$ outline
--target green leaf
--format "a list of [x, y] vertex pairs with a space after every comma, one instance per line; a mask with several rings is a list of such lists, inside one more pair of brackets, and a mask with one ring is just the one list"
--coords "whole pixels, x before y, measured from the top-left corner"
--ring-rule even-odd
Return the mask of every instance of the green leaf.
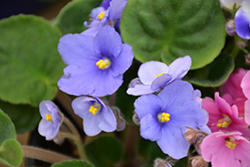
[[206, 0], [208, 1], [200, 0], [129, 0], [122, 16], [120, 28], [121, 28], [121, 34], [124, 41], [132, 46], [135, 54], [135, 58], [143, 62], [154, 60], [161, 60], [168, 64], [169, 64], [178, 57], [182, 57], [186, 55], [190, 55], [192, 59], [192, 69], [196, 69], [204, 66], [213, 61], [219, 54], [224, 45], [226, 36], [225, 27], [225, 20], [221, 10], [220, 4], [218, 0]]
[[85, 21], [89, 21], [89, 14], [90, 14], [92, 9], [99, 6], [101, 4], [102, 0], [77, 0], [69, 3], [61, 10], [57, 18], [57, 20], [56, 25], [61, 29], [64, 34], [69, 33], [79, 33], [87, 29], [83, 24]]
[[57, 51], [57, 45], [61, 35], [60, 31], [41, 18], [33, 16], [18, 15], [0, 21], [0, 74], [1, 81], [0, 94], [0, 98], [5, 101], [16, 104], [23, 103], [27, 103], [37, 107], [39, 103], [44, 100], [51, 100], [57, 94], [57, 81], [63, 73], [64, 64]]
[[0, 107], [10, 118], [13, 123], [14, 123], [15, 127], [17, 133], [21, 133], [25, 132], [30, 131], [36, 128], [41, 117], [40, 118], [39, 110], [37, 107], [33, 107], [29, 105], [16, 105], [5, 102], [4, 102], [0, 100]]
[[112, 137], [108, 136], [102, 136], [100, 137], [88, 144], [84, 147], [86, 154], [89, 160], [97, 167], [109, 167], [113, 166], [121, 160], [124, 154], [121, 143], [119, 141]]
[[189, 82], [200, 86], [209, 87], [216, 87], [220, 85], [227, 79], [234, 68], [234, 60], [232, 56], [228, 54], [222, 54], [216, 58], [213, 62], [206, 66], [200, 69], [189, 71], [188, 75], [184, 77], [184, 80], [190, 81]]
[[73, 160], [71, 161], [65, 161], [55, 164], [54, 164], [50, 167], [93, 167], [92, 165], [84, 161], [77, 160]]
[[19, 166], [22, 160], [22, 150], [20, 145], [16, 140], [16, 135], [14, 126], [9, 117], [0, 109], [0, 163], [3, 164], [13, 166]]
[[22, 150], [21, 146], [18, 142], [18, 141], [14, 139], [9, 139], [11, 140], [7, 140], [1, 145], [0, 150], [0, 164], [3, 164], [11, 166], [19, 166], [21, 164], [22, 160]]

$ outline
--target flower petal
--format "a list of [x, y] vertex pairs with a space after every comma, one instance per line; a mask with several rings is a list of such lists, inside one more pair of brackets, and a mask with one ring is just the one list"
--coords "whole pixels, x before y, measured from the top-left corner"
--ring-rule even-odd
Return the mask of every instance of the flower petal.
[[85, 119], [88, 113], [89, 113], [89, 109], [91, 105], [91, 103], [95, 102], [95, 99], [85, 96], [81, 96], [83, 97], [78, 97], [73, 100], [72, 103], [72, 107], [75, 113], [76, 114], [82, 118]]
[[140, 120], [141, 119], [145, 116], [145, 115], [150, 114], [154, 117], [157, 117], [158, 112], [156, 111], [161, 112], [161, 109], [163, 102], [158, 96], [151, 94], [149, 95], [144, 95], [136, 99], [134, 103], [135, 108], [135, 112], [136, 112]]
[[94, 136], [100, 133], [101, 131], [100, 126], [99, 128], [99, 124], [100, 124], [102, 119], [100, 114], [93, 115], [92, 113], [88, 113], [86, 117], [83, 122], [83, 125], [84, 131], [86, 134], [86, 135], [90, 136]]
[[108, 107], [106, 107], [106, 110], [102, 110], [101, 109], [100, 114], [102, 118], [102, 119], [99, 125], [99, 128], [106, 132], [111, 132], [115, 130], [116, 130], [117, 125], [116, 118], [112, 110]]
[[108, 25], [99, 30], [99, 31], [95, 37], [94, 42], [94, 49], [96, 53], [101, 55], [104, 57], [102, 58], [116, 57], [120, 54], [122, 47], [122, 41], [120, 35], [116, 32], [114, 28]]
[[163, 72], [164, 73], [168, 73], [169, 71], [169, 70], [168, 66], [164, 63], [156, 61], [148, 61], [150, 62], [143, 63], [140, 67], [138, 71], [138, 75], [140, 79], [143, 84], [150, 85], [157, 77], [157, 76]]
[[245, 115], [244, 115], [246, 123], [249, 125], [250, 125], [250, 100], [246, 100], [248, 101], [245, 101]]
[[152, 118], [154, 117], [150, 114], [148, 114], [144, 116], [140, 121], [140, 133], [143, 138], [153, 141], [155, 141], [161, 138], [161, 128], [160, 124], [162, 124], [156, 119], [158, 118]]
[[50, 140], [54, 139], [57, 134], [59, 130], [60, 126], [59, 123], [55, 128], [53, 125], [51, 121], [47, 121], [44, 119], [42, 119], [39, 124], [38, 129], [39, 134], [46, 137], [46, 140]]
[[163, 128], [162, 129], [162, 136], [158, 141], [157, 139], [157, 144], [159, 145], [162, 151], [170, 156], [175, 159], [180, 159], [186, 156], [187, 156], [190, 145], [185, 138], [182, 132], [182, 130], [176, 127], [172, 126], [167, 126]]
[[151, 87], [151, 88], [154, 92], [160, 89], [165, 87], [169, 82], [172, 78], [172, 76], [168, 74], [162, 74], [162, 75], [158, 77], [152, 82]]
[[245, 12], [244, 12], [242, 8], [240, 8], [236, 13], [235, 17], [234, 21], [235, 19], [236, 32], [241, 38], [246, 39], [250, 39], [250, 14], [249, 14]]
[[173, 75], [172, 76], [172, 80], [171, 81], [175, 80], [176, 79], [180, 79], [184, 77], [186, 75], [190, 68], [192, 63], [192, 60], [190, 56], [184, 56], [186, 57], [181, 57], [172, 62], [169, 66], [169, 74]]
[[93, 48], [93, 46], [94, 38], [89, 36], [78, 34], [68, 34], [59, 39], [58, 50], [64, 62], [68, 65], [73, 65], [71, 64], [77, 65], [81, 67], [86, 67], [90, 62], [88, 61], [91, 61], [90, 57], [94, 57], [98, 58], [98, 55], [94, 53]]
[[127, 93], [127, 94], [136, 96], [150, 94], [154, 92], [151, 88], [151, 86], [149, 85], [137, 84], [133, 87], [128, 88]]
[[241, 87], [244, 94], [249, 100], [250, 98], [250, 83], [249, 85], [250, 81], [250, 71], [248, 71], [243, 78], [241, 82]]
[[113, 59], [111, 67], [113, 72], [113, 76], [117, 76], [124, 73], [127, 69], [131, 66], [133, 58], [134, 58], [134, 53], [133, 55], [132, 47], [130, 45], [126, 44], [122, 44], [122, 49], [120, 53], [117, 57]]
[[116, 20], [121, 18], [123, 11], [126, 5], [128, 0], [112, 0], [110, 3], [110, 7], [109, 20], [113, 21], [112, 22]]

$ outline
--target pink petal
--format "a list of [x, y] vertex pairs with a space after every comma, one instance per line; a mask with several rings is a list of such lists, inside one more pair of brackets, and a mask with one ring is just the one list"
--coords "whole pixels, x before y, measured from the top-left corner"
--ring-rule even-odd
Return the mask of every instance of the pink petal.
[[245, 118], [246, 123], [250, 125], [250, 100], [246, 100], [248, 101], [245, 101], [245, 116], [244, 114]]
[[249, 70], [243, 78], [241, 83], [241, 87], [245, 96], [249, 99], [250, 99], [250, 72]]

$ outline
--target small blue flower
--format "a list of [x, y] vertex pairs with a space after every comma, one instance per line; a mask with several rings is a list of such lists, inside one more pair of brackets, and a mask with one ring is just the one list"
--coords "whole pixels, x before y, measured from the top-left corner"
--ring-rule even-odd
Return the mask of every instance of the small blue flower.
[[119, 26], [121, 17], [124, 9], [126, 5], [128, 0], [113, 0], [111, 1], [103, 1], [100, 7], [95, 8], [91, 11], [90, 18], [89, 22], [85, 21], [84, 24], [86, 27], [90, 27], [89, 28], [81, 33], [82, 34], [84, 35], [95, 36], [101, 28], [107, 25], [111, 25], [115, 27], [118, 32], [120, 32]]
[[39, 110], [42, 117], [42, 119], [39, 124], [38, 130], [39, 134], [46, 137], [46, 140], [51, 140], [55, 139], [58, 133], [60, 126], [62, 122], [61, 116], [58, 113], [58, 109], [57, 107], [53, 102], [49, 101], [42, 101], [39, 106]]
[[138, 70], [138, 74], [139, 78], [137, 78], [133, 79], [129, 85], [129, 89], [127, 91], [128, 94], [137, 96], [139, 95], [143, 95], [153, 93], [161, 89], [167, 85], [175, 80], [177, 80], [183, 78], [187, 73], [191, 66], [191, 61], [192, 63], [190, 56], [184, 56], [186, 57], [181, 57], [177, 59], [168, 66], [165, 63], [156, 61], [150, 61], [142, 64]]
[[85, 96], [75, 98], [72, 103], [72, 106], [75, 113], [83, 119], [83, 126], [85, 133], [89, 136], [94, 136], [98, 134], [102, 131], [109, 132], [116, 130], [117, 126], [116, 118], [112, 110], [107, 106], [98, 98], [93, 98]]
[[67, 34], [61, 38], [58, 46], [58, 50], [67, 66], [64, 70], [64, 74], [58, 82], [59, 89], [69, 94], [78, 96], [83, 95], [87, 95], [99, 97], [108, 95], [112, 94], [119, 88], [123, 81], [123, 74], [130, 66], [134, 57], [131, 46], [127, 44], [123, 44], [120, 35], [115, 31], [113, 27], [109, 26], [104, 26], [98, 33], [95, 37], [82, 35], [83, 34]]
[[244, 0], [242, 3], [242, 7], [236, 12], [235, 19], [236, 32], [241, 38], [246, 39], [250, 39], [250, 0]]
[[186, 140], [184, 134], [187, 128], [185, 127], [191, 127], [195, 129], [204, 126], [206, 122], [206, 119], [203, 111], [199, 103], [195, 100], [197, 97], [197, 92], [193, 90], [192, 85], [187, 82], [179, 80], [175, 80], [170, 84], [165, 87], [158, 95], [151, 94], [142, 96], [137, 99], [134, 104], [135, 106], [135, 111], [138, 116], [140, 120], [140, 133], [143, 138], [153, 141], [155, 140], [164, 153], [170, 156], [175, 159], [179, 159], [183, 157], [187, 156], [190, 144]]

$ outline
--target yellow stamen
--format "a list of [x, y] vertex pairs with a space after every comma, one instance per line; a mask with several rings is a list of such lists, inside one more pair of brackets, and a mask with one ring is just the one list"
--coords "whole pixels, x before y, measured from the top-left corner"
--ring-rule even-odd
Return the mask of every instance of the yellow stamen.
[[105, 13], [106, 12], [100, 12], [102, 13], [98, 14], [98, 17], [100, 20], [104, 17]]
[[224, 115], [224, 117], [218, 121], [217, 126], [218, 127], [224, 128], [228, 128], [228, 127], [231, 123], [232, 122], [230, 118], [228, 117], [230, 116]]
[[226, 141], [225, 144], [228, 148], [233, 149], [236, 147], [236, 143], [230, 142], [231, 141]]
[[224, 122], [220, 123], [217, 124], [217, 127], [227, 128], [229, 125], [225, 120]]
[[51, 121], [52, 123], [51, 112], [50, 114], [46, 114], [46, 121]]
[[105, 58], [104, 59], [100, 59], [100, 60], [96, 62], [96, 66], [100, 67], [98, 68], [101, 69], [107, 69], [110, 65], [111, 63], [109, 59]]
[[163, 72], [159, 74], [156, 76], [159, 77], [165, 73]]
[[169, 113], [162, 112], [164, 113], [159, 113], [158, 116], [158, 120], [163, 123], [166, 122], [170, 121], [170, 117], [169, 119], [170, 115]]
[[89, 109], [89, 112], [93, 114], [94, 115], [96, 115], [97, 111], [98, 113], [98, 108], [95, 108], [92, 104]]

